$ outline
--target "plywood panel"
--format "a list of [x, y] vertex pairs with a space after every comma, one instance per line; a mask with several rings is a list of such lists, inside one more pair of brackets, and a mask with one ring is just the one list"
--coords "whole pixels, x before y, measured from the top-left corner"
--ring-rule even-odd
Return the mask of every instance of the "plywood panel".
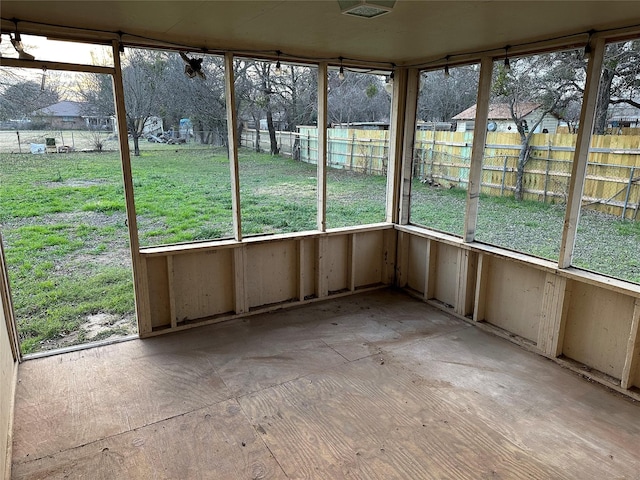
[[10, 421], [12, 413], [16, 367], [13, 357], [2, 305], [0, 305], [0, 478], [4, 478], [4, 475], [10, 464], [7, 454], [11, 442]]
[[459, 275], [458, 266], [458, 248], [440, 242], [437, 247], [437, 256], [435, 260], [434, 298], [448, 305], [455, 306], [457, 299], [457, 284]]
[[176, 315], [178, 323], [190, 320], [208, 317], [234, 311], [233, 249], [220, 249], [173, 256], [173, 284]]
[[247, 277], [245, 281], [249, 304], [249, 308], [287, 301], [297, 297], [298, 266], [298, 255], [296, 242], [292, 241], [268, 242], [247, 246]]
[[355, 249], [354, 247], [355, 267], [354, 277], [356, 288], [371, 285], [379, 284], [382, 280], [383, 249], [384, 237], [384, 230], [377, 231], [358, 233], [354, 235]]
[[490, 323], [520, 336], [533, 342], [537, 342], [545, 280], [545, 273], [541, 271], [494, 257], [491, 261], [491, 267], [487, 273], [487, 279], [485, 303], [485, 320]]
[[206, 478], [233, 479], [257, 479], [261, 478], [282, 479], [287, 478], [256, 432], [249, 423], [235, 400], [228, 400], [206, 408], [172, 418], [74, 449], [67, 450], [32, 462], [16, 465], [14, 479], [46, 478], [51, 479], [183, 479]]
[[634, 307], [634, 299], [623, 294], [603, 289], [583, 283], [572, 281], [569, 286], [571, 293], [566, 322], [563, 351], [564, 355], [570, 358], [618, 379], [620, 378], [624, 364]]
[[345, 290], [349, 288], [348, 275], [349, 247], [349, 234], [343, 235], [334, 235], [327, 237], [328, 246], [326, 252], [326, 262], [328, 281], [328, 288], [329, 292], [336, 292]]
[[169, 286], [166, 257], [161, 256], [156, 257], [146, 257], [144, 261], [146, 262], [147, 268], [151, 324], [152, 328], [166, 327], [170, 326], [170, 313]]
[[408, 246], [408, 262], [407, 269], [408, 286], [412, 289], [418, 292], [424, 293], [425, 280], [426, 276], [426, 264], [427, 246], [428, 240], [424, 238], [411, 235], [407, 235], [408, 241], [404, 243]]

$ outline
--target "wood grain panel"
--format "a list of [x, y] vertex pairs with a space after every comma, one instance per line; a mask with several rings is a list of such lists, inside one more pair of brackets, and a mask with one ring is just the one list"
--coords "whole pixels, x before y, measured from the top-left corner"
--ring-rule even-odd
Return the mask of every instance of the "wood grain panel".
[[[15, 466], [13, 478], [18, 479], [152, 479], [165, 480], [206, 478], [215, 479], [282, 479], [286, 478], [279, 466], [262, 441], [247, 421], [236, 401], [230, 400], [215, 405], [74, 449], [66, 451]], [[178, 448], [187, 444], [189, 448]]]
[[[16, 422], [14, 446], [14, 463], [40, 457], [95, 441], [196, 409], [229, 398], [229, 391], [203, 354], [184, 347], [164, 350], [173, 343], [165, 341], [166, 336], [139, 341], [127, 342], [70, 353], [65, 355], [32, 360], [21, 365], [16, 393]], [[172, 342], [179, 342], [179, 336]]]
[[492, 258], [486, 281], [485, 306], [485, 320], [490, 323], [531, 341], [537, 343], [545, 281], [545, 272], [496, 258]]
[[250, 308], [286, 301], [297, 298], [297, 285], [298, 279], [297, 270], [298, 258], [296, 241], [283, 241], [251, 245], [247, 245], [247, 276], [245, 280]]
[[346, 290], [349, 286], [348, 277], [349, 271], [348, 267], [349, 253], [349, 234], [343, 235], [334, 235], [327, 237], [326, 263], [328, 282], [328, 292], [338, 292]]
[[420, 293], [424, 293], [425, 277], [426, 279], [425, 266], [428, 240], [426, 239], [411, 235], [407, 235], [407, 240], [404, 244], [408, 249], [407, 275], [408, 287]]
[[177, 322], [203, 318], [234, 311], [233, 254], [235, 249], [220, 249], [190, 254], [177, 255], [173, 256], [173, 267], [174, 273], [173, 284]]
[[303, 295], [303, 299], [314, 295], [316, 290], [316, 279], [317, 275], [316, 268], [316, 252], [315, 239], [311, 238], [312, 239], [303, 239], [299, 241], [303, 249], [303, 254], [301, 260], [301, 268], [303, 275], [302, 274], [303, 281], [301, 287]]
[[458, 283], [459, 272], [458, 269], [458, 248], [444, 244], [438, 244], [435, 262], [434, 294], [434, 298], [448, 305], [455, 306], [457, 301]]
[[429, 388], [398, 365], [392, 365], [388, 358], [375, 356], [354, 362], [320, 376], [313, 375], [242, 398], [240, 404], [288, 476], [295, 478], [452, 478], [460, 479], [497, 478], [566, 478], [563, 473], [536, 460], [534, 455], [519, 448], [482, 421], [447, 402], [437, 388]]
[[384, 234], [385, 230], [378, 230], [380, 231], [357, 233], [354, 236], [355, 245], [354, 252], [355, 262], [354, 283], [356, 288], [378, 284], [382, 282], [382, 266], [384, 258], [383, 254]]
[[145, 262], [147, 266], [149, 296], [149, 302], [151, 318], [151, 325], [153, 329], [171, 326], [170, 310], [171, 312], [169, 297], [169, 284], [166, 257], [158, 256], [160, 257], [146, 257]]
[[634, 298], [622, 294], [602, 289], [586, 284], [573, 281], [571, 285], [571, 294], [568, 310], [564, 337], [563, 354], [568, 357], [598, 370], [617, 379], [621, 378], [634, 309]]

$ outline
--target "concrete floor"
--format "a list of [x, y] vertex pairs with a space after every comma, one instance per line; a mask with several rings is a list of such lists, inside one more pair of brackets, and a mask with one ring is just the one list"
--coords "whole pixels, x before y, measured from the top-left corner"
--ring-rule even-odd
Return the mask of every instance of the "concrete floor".
[[13, 479], [222, 479], [302, 478], [319, 479], [498, 479], [640, 479], [640, 405], [589, 382], [547, 360], [482, 331], [403, 294], [391, 291], [377, 291], [219, 324], [146, 340], [137, 340], [24, 362], [20, 367], [16, 403], [13, 454]]

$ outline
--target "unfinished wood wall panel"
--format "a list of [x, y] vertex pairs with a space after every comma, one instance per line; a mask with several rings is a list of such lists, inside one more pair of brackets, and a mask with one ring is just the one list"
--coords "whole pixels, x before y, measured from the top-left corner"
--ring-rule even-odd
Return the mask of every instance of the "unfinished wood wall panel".
[[407, 245], [408, 254], [406, 278], [408, 287], [417, 292], [425, 294], [425, 284], [427, 272], [425, 267], [427, 259], [427, 247], [429, 240], [421, 237], [410, 235], [406, 240], [405, 245]]
[[328, 289], [329, 293], [340, 292], [349, 289], [349, 270], [350, 248], [349, 235], [334, 235], [327, 237], [327, 245], [325, 263], [328, 280]]
[[518, 263], [514, 263], [503, 259], [492, 258], [491, 267], [487, 273], [484, 309], [485, 309], [484, 320], [503, 329], [518, 335], [533, 342], [537, 342], [540, 320], [540, 315], [545, 283], [545, 273]]
[[434, 289], [433, 295], [435, 299], [448, 305], [455, 307], [457, 300], [459, 271], [458, 267], [459, 249], [448, 244], [440, 243], [437, 249], [437, 255], [435, 259], [435, 270]]
[[170, 327], [171, 323], [169, 292], [169, 283], [166, 257], [161, 256], [145, 258], [147, 268], [150, 311], [150, 318], [152, 329], [156, 329], [166, 327]]
[[176, 321], [180, 323], [185, 321], [209, 317], [225, 313], [233, 312], [235, 307], [234, 300], [233, 249], [219, 249], [173, 256], [173, 296], [175, 304]]
[[249, 308], [253, 308], [297, 299], [298, 293], [297, 283], [298, 279], [298, 252], [296, 240], [268, 242], [247, 246], [247, 263], [245, 285], [247, 289]]
[[353, 251], [355, 268], [354, 277], [354, 284], [356, 288], [370, 286], [382, 283], [382, 270], [384, 258], [384, 230], [369, 232], [355, 233], [353, 237], [354, 247]]
[[625, 361], [628, 342], [634, 310], [634, 298], [614, 291], [602, 289], [597, 286], [571, 280], [570, 285], [571, 295], [569, 301], [563, 347], [563, 354], [567, 357], [620, 380]]
[[3, 305], [0, 305], [0, 478], [5, 478], [11, 463], [9, 458], [11, 443], [11, 422], [13, 405], [15, 382], [15, 378], [17, 371], [17, 363], [14, 361], [10, 341], [9, 333], [5, 319]]

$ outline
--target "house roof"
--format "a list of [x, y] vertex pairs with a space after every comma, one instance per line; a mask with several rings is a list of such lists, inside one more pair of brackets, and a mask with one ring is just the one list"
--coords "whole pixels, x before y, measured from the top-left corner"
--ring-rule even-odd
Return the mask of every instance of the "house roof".
[[67, 101], [62, 101], [60, 102], [38, 110], [33, 113], [34, 116], [70, 117], [81, 117], [81, 109], [83, 104], [81, 102]]
[[[495, 103], [489, 105], [488, 120], [511, 120], [511, 116], [509, 104], [505, 103]], [[531, 113], [535, 110], [540, 107], [540, 103], [524, 102], [523, 103], [516, 105], [516, 114], [521, 118]], [[453, 120], [474, 120], [476, 116], [476, 105], [474, 105], [451, 118]]]
[[537, 0], [497, 1], [462, 0], [458, 1], [420, 1], [398, 0], [390, 13], [369, 20], [342, 14], [338, 0], [266, 0], [166, 1], [146, 2], [127, 0], [62, 1], [58, 0], [2, 0], [2, 32], [14, 31], [13, 18], [18, 19], [22, 33], [35, 33], [60, 38], [63, 33], [87, 40], [116, 40], [120, 31], [125, 44], [155, 44], [152, 39], [193, 50], [233, 51], [275, 56], [278, 50], [285, 57], [289, 55], [315, 60], [344, 58], [398, 65], [411, 65], [442, 59], [449, 55], [497, 50], [504, 51], [505, 45], [516, 46], [547, 39], [580, 34], [579, 39], [586, 41], [588, 32], [620, 27], [631, 27], [640, 23], [640, 1], [588, 0], [542, 2]]

